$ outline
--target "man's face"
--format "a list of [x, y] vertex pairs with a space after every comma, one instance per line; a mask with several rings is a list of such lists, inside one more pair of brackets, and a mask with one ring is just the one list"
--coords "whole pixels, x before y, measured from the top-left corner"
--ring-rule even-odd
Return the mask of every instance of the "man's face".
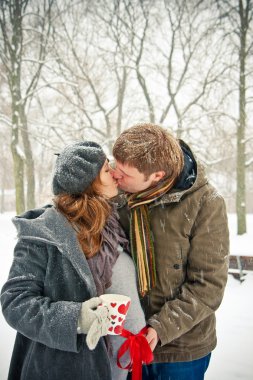
[[158, 173], [152, 173], [147, 179], [144, 174], [139, 172], [137, 168], [130, 166], [126, 164], [123, 164], [115, 160], [115, 167], [112, 171], [113, 178], [117, 180], [119, 188], [126, 192], [134, 193], [148, 189], [152, 186], [162, 178]]

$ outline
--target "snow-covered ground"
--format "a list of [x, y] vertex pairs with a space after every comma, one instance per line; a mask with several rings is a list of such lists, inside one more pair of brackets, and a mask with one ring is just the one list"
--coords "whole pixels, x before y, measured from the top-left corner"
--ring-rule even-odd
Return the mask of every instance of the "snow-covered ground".
[[[252, 300], [253, 284], [253, 270], [245, 275], [245, 281], [241, 283], [230, 275], [222, 304], [217, 312], [217, 324], [218, 344], [217, 348], [213, 351], [211, 362], [206, 376], [206, 380], [251, 380], [253, 375], [253, 362], [251, 358], [253, 347], [253, 304]], [[13, 214], [7, 213], [0, 216], [0, 242], [1, 246], [0, 257], [0, 289], [7, 278], [9, 269], [11, 264], [13, 248], [15, 244], [15, 230], [10, 220]], [[240, 255], [248, 255], [253, 256], [253, 214], [247, 215], [248, 233], [240, 237], [236, 236], [236, 220], [235, 215], [229, 215], [229, 221], [231, 237], [231, 253]], [[9, 363], [15, 336], [15, 331], [7, 325], [1, 313], [0, 314], [0, 380], [6, 380], [8, 371]]]

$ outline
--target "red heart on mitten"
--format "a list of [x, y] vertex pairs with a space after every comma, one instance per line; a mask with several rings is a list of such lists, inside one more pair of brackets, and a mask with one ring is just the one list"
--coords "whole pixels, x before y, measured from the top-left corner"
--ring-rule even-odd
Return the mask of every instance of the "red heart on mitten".
[[111, 327], [108, 329], [111, 333], [113, 331], [113, 327]]
[[113, 307], [117, 306], [116, 305], [116, 303], [111, 303], [110, 305]]
[[116, 318], [116, 315], [111, 315], [111, 318], [114, 319]]
[[122, 304], [118, 307], [118, 311], [120, 314], [124, 314], [124, 316], [127, 312], [130, 304], [130, 300], [126, 305]]
[[122, 326], [117, 325], [114, 329], [114, 332], [117, 334], [121, 334], [122, 330]]
[[120, 322], [124, 319], [120, 317], [118, 319], [119, 323]]

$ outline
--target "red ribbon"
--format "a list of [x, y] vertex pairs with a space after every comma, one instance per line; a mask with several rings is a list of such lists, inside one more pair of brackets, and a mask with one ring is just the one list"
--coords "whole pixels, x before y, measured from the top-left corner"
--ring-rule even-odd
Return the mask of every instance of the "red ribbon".
[[[120, 346], [117, 357], [117, 365], [122, 369], [132, 369], [132, 380], [142, 380], [142, 364], [150, 364], [153, 360], [153, 352], [152, 352], [144, 334], [147, 332], [147, 327], [144, 327], [138, 334], [134, 334], [127, 330], [123, 329], [120, 335], [126, 338], [125, 342]], [[122, 367], [120, 363], [121, 357], [129, 350], [130, 357], [130, 363], [126, 367]]]

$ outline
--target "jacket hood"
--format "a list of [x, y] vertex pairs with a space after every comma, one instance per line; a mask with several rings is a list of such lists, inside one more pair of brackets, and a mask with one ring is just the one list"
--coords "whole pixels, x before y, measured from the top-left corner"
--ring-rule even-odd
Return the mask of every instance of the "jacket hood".
[[154, 202], [154, 206], [161, 203], [165, 203], [178, 202], [185, 194], [189, 194], [194, 192], [209, 182], [206, 175], [204, 166], [197, 160], [190, 148], [183, 140], [180, 140], [180, 144], [183, 151], [184, 157], [184, 167], [174, 187], [170, 191]]
[[65, 217], [61, 213], [57, 211], [55, 207], [51, 205], [46, 205], [45, 207], [31, 210], [13, 218], [12, 220], [17, 229], [19, 239], [45, 243], [47, 245], [51, 245], [56, 246], [59, 251], [66, 257], [69, 259], [79, 274], [87, 284], [90, 291], [91, 295], [96, 296], [96, 287], [86, 259], [81, 249], [77, 238], [72, 227]]
[[197, 171], [197, 166], [196, 161], [189, 147], [182, 141], [180, 141], [180, 143], [184, 158], [184, 165], [183, 169], [174, 186], [174, 189], [183, 190], [190, 188], [192, 186], [196, 179]]
[[50, 244], [57, 245], [65, 240], [64, 237], [66, 233], [71, 232], [71, 226], [63, 216], [56, 210], [54, 206], [50, 205], [43, 206], [44, 207], [27, 211], [20, 215], [14, 217], [12, 220], [17, 229], [18, 234], [18, 238], [37, 240], [43, 241]]

